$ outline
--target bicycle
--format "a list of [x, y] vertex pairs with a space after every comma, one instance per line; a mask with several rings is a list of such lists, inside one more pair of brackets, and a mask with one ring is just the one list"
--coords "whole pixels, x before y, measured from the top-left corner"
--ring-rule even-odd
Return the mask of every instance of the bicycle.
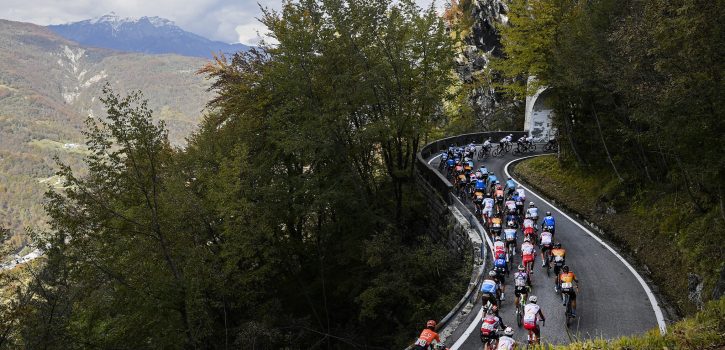
[[544, 146], [544, 151], [554, 151], [558, 149], [558, 141], [555, 139], [550, 139]]
[[516, 318], [517, 324], [519, 328], [523, 326], [523, 319], [525, 306], [527, 302], [528, 294], [527, 292], [526, 294], [522, 294], [519, 298], [519, 305], [517, 309], [516, 310]]
[[572, 302], [571, 297], [569, 293], [572, 289], [571, 283], [562, 283], [561, 292], [563, 303], [566, 307], [565, 312], [565, 326], [568, 328], [570, 325], [570, 321], [575, 318], [574, 313], [572, 307]]
[[477, 156], [478, 160], [482, 160], [486, 159], [491, 152], [490, 151], [490, 147], [483, 147], [483, 145], [479, 151], [478, 150]]
[[[536, 345], [540, 344], [540, 337], [537, 337], [533, 330], [528, 330], [527, 341], [528, 339], [528, 344], [527, 348]], [[545, 326], [545, 320], [540, 320], [541, 324], [542, 322], [542, 327]]]
[[500, 157], [506, 154], [508, 151], [505, 150], [505, 146], [503, 144], [499, 144], [496, 149], [492, 152], [492, 155], [495, 157]]

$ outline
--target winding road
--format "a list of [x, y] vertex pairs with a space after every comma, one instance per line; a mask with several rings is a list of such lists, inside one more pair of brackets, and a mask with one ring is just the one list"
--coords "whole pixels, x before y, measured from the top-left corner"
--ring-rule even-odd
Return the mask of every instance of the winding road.
[[[579, 279], [580, 291], [577, 295], [577, 313], [579, 317], [572, 322], [569, 329], [565, 326], [564, 311], [560, 297], [555, 292], [552, 276], [548, 278], [537, 255], [533, 279], [533, 295], [537, 295], [546, 319], [546, 325], [542, 328], [542, 341], [558, 344], [564, 344], [575, 340], [601, 337], [606, 339], [635, 334], [640, 334], [657, 327], [664, 331], [665, 325], [662, 313], [653, 294], [640, 275], [612, 248], [578, 222], [547, 202], [526, 187], [527, 204], [532, 200], [539, 208], [541, 217], [550, 210], [557, 221], [556, 239], [567, 249], [567, 263]], [[445, 341], [451, 350], [464, 349], [481, 349], [482, 345], [479, 336], [481, 321], [481, 307], [479, 301], [467, 318]], [[515, 339], [525, 345], [527, 331], [516, 326], [513, 289], [513, 280], [506, 278], [506, 298], [501, 307], [500, 314], [505, 324], [515, 329]], [[482, 162], [503, 182], [508, 176], [510, 164], [527, 157], [517, 157], [507, 155], [501, 158], [489, 158]], [[427, 159], [432, 166], [437, 166], [440, 159], [438, 155]], [[467, 200], [466, 205], [469, 210], [474, 211], [471, 202]], [[520, 233], [518, 244], [524, 239]], [[520, 255], [514, 262], [520, 262]], [[476, 162], [477, 169], [481, 162]], [[631, 234], [636, 234], [634, 227]]]

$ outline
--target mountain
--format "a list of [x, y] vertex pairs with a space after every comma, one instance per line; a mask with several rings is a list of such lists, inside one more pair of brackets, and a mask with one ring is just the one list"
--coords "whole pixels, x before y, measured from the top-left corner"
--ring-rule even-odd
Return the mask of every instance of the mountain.
[[213, 53], [223, 52], [227, 54], [245, 50], [250, 47], [242, 44], [229, 44], [217, 41], [213, 41], [198, 35], [185, 31], [169, 20], [157, 17], [122, 18], [113, 13], [96, 18], [67, 24], [47, 26], [51, 30], [67, 39], [74, 41], [86, 46], [114, 49], [124, 51], [154, 54], [171, 53], [187, 56], [203, 57], [210, 58]]
[[78, 169], [82, 169], [81, 158], [85, 151], [82, 132], [86, 117], [102, 117], [105, 112], [99, 100], [103, 84], [108, 82], [117, 93], [124, 94], [132, 90], [142, 90], [157, 118], [165, 120], [173, 144], [182, 145], [185, 139], [196, 127], [202, 116], [202, 112], [211, 95], [207, 90], [211, 82], [194, 72], [209, 61], [200, 58], [174, 55], [148, 55], [85, 47], [61, 37], [45, 27], [24, 23], [0, 20], [0, 225], [11, 229], [14, 234], [13, 243], [21, 247], [26, 240], [23, 230], [27, 225], [41, 225], [45, 218], [42, 206], [43, 193], [49, 185], [57, 184], [54, 156]]

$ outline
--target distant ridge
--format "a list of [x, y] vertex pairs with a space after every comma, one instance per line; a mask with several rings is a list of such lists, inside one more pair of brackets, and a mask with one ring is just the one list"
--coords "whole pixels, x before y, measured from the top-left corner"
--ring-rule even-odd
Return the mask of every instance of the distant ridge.
[[224, 52], [222, 53], [229, 54], [239, 51], [247, 51], [249, 47], [242, 44], [229, 44], [217, 41], [213, 41], [198, 35], [186, 31], [175, 25], [173, 21], [158, 17], [122, 18], [111, 11], [110, 14], [83, 21], [59, 25], [51, 25], [47, 27], [64, 38], [74, 41], [86, 46], [114, 49], [116, 50], [152, 54], [159, 54], [172, 53], [187, 56], [211, 58], [212, 53]]

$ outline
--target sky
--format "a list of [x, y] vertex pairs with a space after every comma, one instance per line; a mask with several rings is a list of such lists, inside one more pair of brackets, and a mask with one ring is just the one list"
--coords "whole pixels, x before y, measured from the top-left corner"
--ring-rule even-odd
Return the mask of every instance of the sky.
[[[122, 17], [159, 16], [173, 21], [183, 29], [211, 39], [230, 43], [258, 44], [260, 38], [257, 33], [264, 34], [264, 27], [255, 19], [261, 16], [260, 6], [276, 9], [281, 7], [282, 0], [83, 0], [0, 0], [0, 19], [34, 23], [40, 25], [61, 24], [89, 19], [113, 12]], [[431, 0], [415, 0], [421, 6], [430, 4]]]

